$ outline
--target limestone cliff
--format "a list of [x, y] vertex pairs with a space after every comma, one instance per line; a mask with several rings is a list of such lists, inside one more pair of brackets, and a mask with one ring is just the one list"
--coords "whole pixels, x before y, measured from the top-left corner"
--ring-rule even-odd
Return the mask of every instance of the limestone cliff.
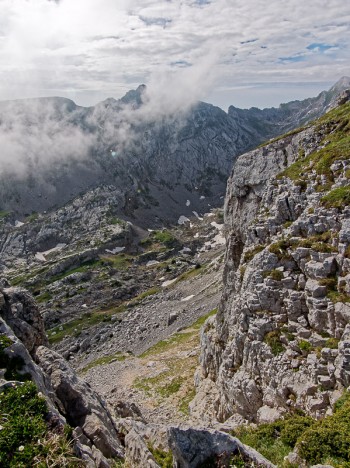
[[196, 375], [197, 395], [192, 405], [192, 413], [221, 421], [231, 417], [236, 422], [244, 420], [259, 422], [272, 420], [293, 409], [301, 409], [313, 416], [319, 417], [330, 412], [332, 404], [350, 384], [350, 246], [350, 190], [349, 186], [350, 166], [349, 144], [350, 140], [350, 103], [332, 111], [312, 125], [239, 157], [234, 167], [228, 183], [225, 207], [227, 246], [224, 280], [225, 286], [218, 315], [207, 320], [202, 332], [200, 368]]

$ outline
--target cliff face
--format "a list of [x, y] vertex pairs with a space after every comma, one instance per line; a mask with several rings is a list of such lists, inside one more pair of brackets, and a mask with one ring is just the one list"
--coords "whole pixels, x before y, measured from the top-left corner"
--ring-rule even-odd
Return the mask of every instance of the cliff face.
[[311, 415], [319, 417], [329, 412], [332, 404], [350, 384], [350, 225], [349, 190], [350, 162], [349, 144], [350, 138], [350, 105], [346, 104], [331, 112], [307, 129], [281, 139], [238, 158], [228, 183], [225, 207], [227, 235], [227, 248], [224, 278], [225, 287], [218, 315], [207, 321], [202, 332], [200, 369], [197, 373], [197, 395], [192, 405], [192, 412], [223, 421], [233, 416], [233, 420], [269, 421], [294, 408], [304, 410]]

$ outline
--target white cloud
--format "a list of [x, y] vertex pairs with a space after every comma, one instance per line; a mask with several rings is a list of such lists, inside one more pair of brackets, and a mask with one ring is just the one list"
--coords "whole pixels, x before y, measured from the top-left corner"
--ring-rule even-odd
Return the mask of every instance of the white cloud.
[[[243, 87], [247, 82], [252, 87], [256, 81], [262, 91], [261, 83], [309, 81], [333, 82], [342, 75], [349, 74], [350, 16], [350, 4], [341, 0], [242, 0], [214, 0], [210, 2], [163, 0], [62, 0], [58, 2], [45, 0], [0, 0], [0, 100], [30, 96], [60, 95], [70, 97], [83, 104], [92, 104], [109, 96], [118, 96], [143, 81], [149, 85], [149, 92], [161, 102], [178, 107], [194, 99], [203, 99], [218, 87]], [[333, 48], [324, 50], [320, 48], [306, 49], [311, 44], [324, 44]], [[240, 92], [249, 96], [249, 90]], [[294, 57], [304, 57], [298, 62]]]

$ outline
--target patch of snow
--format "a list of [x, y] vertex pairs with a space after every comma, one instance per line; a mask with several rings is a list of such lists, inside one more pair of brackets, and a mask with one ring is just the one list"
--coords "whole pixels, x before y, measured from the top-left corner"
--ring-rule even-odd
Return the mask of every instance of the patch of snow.
[[163, 282], [161, 286], [164, 287], [166, 287], [172, 284], [176, 281], [177, 278], [174, 279], [165, 281], [166, 282]]
[[84, 304], [80, 307], [87, 309], [88, 308], [87, 304]]
[[194, 236], [194, 238], [199, 238], [199, 233], [197, 232]]
[[205, 198], [205, 196], [200, 196], [200, 200], [204, 200]]
[[181, 298], [181, 302], [186, 302], [190, 300], [194, 297], [196, 296], [193, 295], [191, 295], [186, 297], [182, 299]]
[[148, 232], [154, 232], [154, 230], [152, 229], [147, 229]]
[[17, 228], [22, 226], [26, 223], [24, 223], [18, 220], [16, 220], [15, 223], [14, 227], [15, 226]]
[[184, 247], [181, 251], [180, 249], [180, 253], [184, 254], [187, 253], [191, 253], [191, 249], [187, 247]]
[[190, 206], [191, 203], [189, 199], [188, 201], [187, 199], [186, 204], [187, 207]]
[[40, 252], [45, 256], [51, 253], [52, 252], [59, 250], [60, 250], [66, 246], [67, 244], [64, 243], [60, 243], [56, 245], [57, 246], [53, 248], [43, 252]]
[[207, 213], [205, 213], [204, 216], [207, 217], [211, 217], [215, 216], [215, 214], [211, 212]]
[[111, 249], [105, 249], [105, 251], [114, 255], [114, 254], [122, 252], [124, 249], [125, 251], [125, 247], [114, 247], [116, 248], [109, 250]]
[[191, 212], [196, 216], [198, 220], [202, 221], [203, 219], [203, 218], [199, 216], [198, 212], [194, 211]]
[[190, 219], [185, 216], [181, 215], [178, 220], [178, 224], [180, 225], [184, 225], [186, 222], [190, 222]]
[[149, 267], [160, 263], [160, 262], [155, 260], [151, 260], [147, 262], [146, 267]]
[[45, 263], [46, 259], [45, 256], [42, 254], [44, 253], [38, 252], [35, 254], [35, 258], [40, 261], [44, 261]]

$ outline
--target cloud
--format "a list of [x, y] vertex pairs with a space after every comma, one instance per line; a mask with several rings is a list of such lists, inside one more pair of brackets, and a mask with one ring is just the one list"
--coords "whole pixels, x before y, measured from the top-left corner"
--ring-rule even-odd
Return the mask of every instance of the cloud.
[[[348, 58], [350, 39], [350, 5], [342, 0], [272, 0], [268, 2], [260, 0], [184, 0], [180, 2], [165, 0], [62, 0], [58, 2], [45, 0], [1, 0], [0, 5], [0, 76], [1, 84], [0, 99], [41, 95], [62, 95], [75, 99], [78, 103], [90, 105], [109, 96], [120, 96], [124, 91], [145, 82], [150, 86], [157, 85], [157, 76], [167, 74], [172, 81], [175, 72], [179, 72], [177, 82], [188, 78], [176, 64], [191, 64], [187, 68], [196, 67], [192, 77], [197, 80], [194, 87], [201, 99], [205, 99], [208, 88], [206, 81], [207, 70], [211, 67], [211, 87], [240, 85], [252, 81], [271, 83], [278, 81], [335, 81], [340, 75], [349, 74]], [[202, 65], [209, 56], [207, 67]], [[202, 75], [196, 73], [200, 68]]]
[[0, 104], [0, 141], [1, 153], [0, 176], [9, 173], [15, 173], [19, 176], [27, 175], [31, 172], [36, 175], [43, 171], [47, 170], [57, 163], [61, 166], [69, 160], [80, 160], [86, 158], [96, 141], [94, 134], [84, 130], [74, 122], [80, 110], [70, 109], [73, 103], [63, 100], [47, 99], [49, 100], [36, 100], [16, 101]]

